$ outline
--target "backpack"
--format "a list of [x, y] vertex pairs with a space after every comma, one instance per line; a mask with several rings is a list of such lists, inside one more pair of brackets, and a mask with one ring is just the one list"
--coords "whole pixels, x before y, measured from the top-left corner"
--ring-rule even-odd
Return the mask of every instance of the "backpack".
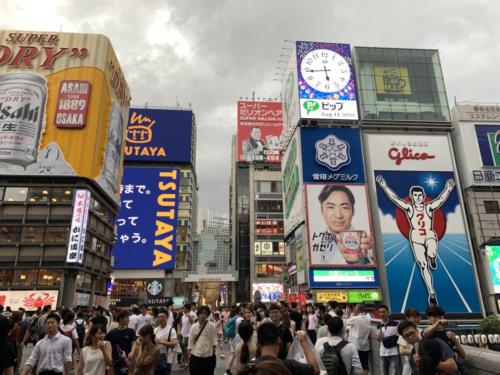
[[321, 355], [321, 359], [327, 371], [327, 375], [348, 375], [340, 353], [340, 352], [348, 343], [347, 341], [343, 340], [334, 346], [329, 345], [326, 341], [323, 346], [324, 350]]
[[73, 330], [76, 328], [72, 328], [72, 329], [68, 331], [62, 331], [64, 330], [60, 329], [61, 334], [62, 334], [67, 337], [71, 339], [72, 339], [73, 335]]
[[224, 327], [224, 334], [226, 337], [233, 338], [236, 336], [236, 317], [233, 317], [229, 318]]
[[80, 324], [76, 321], [75, 320], [76, 327], [76, 331], [78, 335], [78, 340], [81, 347], [83, 347], [83, 342], [85, 335], [85, 322], [83, 319], [81, 324]]

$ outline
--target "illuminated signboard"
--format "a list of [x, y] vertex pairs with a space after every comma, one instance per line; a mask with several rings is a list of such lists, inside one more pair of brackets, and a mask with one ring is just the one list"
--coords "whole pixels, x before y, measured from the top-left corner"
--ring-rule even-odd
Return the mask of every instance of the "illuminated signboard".
[[407, 67], [383, 66], [374, 66], [373, 68], [375, 77], [375, 81], [377, 93], [382, 94], [405, 95], [411, 95], [411, 85]]
[[500, 293], [500, 246], [486, 246], [485, 250], [487, 256], [490, 269], [491, 279], [493, 284], [494, 292], [496, 293]]
[[330, 290], [326, 291], [320, 291], [316, 292], [316, 302], [321, 303], [327, 303], [330, 301], [334, 301], [342, 303], [347, 303], [348, 301], [348, 296], [347, 291], [339, 290]]
[[378, 286], [378, 279], [376, 270], [372, 269], [344, 269], [340, 270], [324, 269], [310, 269], [310, 286], [314, 288], [350, 287], [373, 287]]
[[347, 292], [348, 296], [349, 303], [362, 303], [368, 301], [381, 301], [382, 299], [381, 295], [379, 290], [375, 289], [373, 290], [350, 290]]

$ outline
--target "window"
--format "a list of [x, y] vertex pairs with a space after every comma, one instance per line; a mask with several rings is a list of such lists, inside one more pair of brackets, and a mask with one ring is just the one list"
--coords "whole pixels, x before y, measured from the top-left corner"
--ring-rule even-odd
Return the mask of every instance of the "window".
[[282, 265], [270, 264], [256, 264], [256, 273], [257, 277], [265, 278], [270, 277], [280, 277], [283, 273], [284, 266]]
[[49, 196], [50, 190], [49, 188], [45, 188], [31, 187], [33, 188], [29, 188], [28, 195], [28, 201], [31, 203], [45, 203], [49, 201]]
[[20, 237], [21, 231], [21, 227], [4, 226], [0, 226], [0, 243], [14, 243], [18, 242]]
[[494, 200], [495, 201], [484, 201], [485, 211], [488, 214], [493, 214], [500, 213], [500, 206], [498, 201]]
[[51, 202], [56, 203], [72, 203], [73, 201], [73, 189], [71, 188], [53, 188], [51, 196]]
[[13, 283], [13, 285], [18, 286], [28, 285], [31, 286], [36, 285], [37, 281], [37, 276], [38, 270], [36, 269], [32, 269], [30, 270], [16, 270], [14, 274]]
[[38, 275], [38, 285], [49, 286], [59, 286], [61, 282], [62, 276], [62, 272], [60, 271], [54, 270], [40, 269]]
[[255, 202], [255, 208], [256, 212], [282, 212], [283, 210], [282, 204], [282, 200], [259, 200]]
[[44, 230], [46, 228], [42, 227], [29, 226], [23, 228], [22, 236], [21, 238], [21, 242], [37, 243], [38, 244], [43, 242]]
[[65, 244], [68, 237], [69, 227], [47, 227], [46, 230], [44, 243], [55, 244]]
[[0, 270], [0, 285], [3, 286], [7, 286], [11, 284], [12, 282], [14, 271], [12, 270]]
[[7, 187], [5, 190], [4, 201], [7, 202], [25, 202], [27, 197], [28, 188], [26, 187]]

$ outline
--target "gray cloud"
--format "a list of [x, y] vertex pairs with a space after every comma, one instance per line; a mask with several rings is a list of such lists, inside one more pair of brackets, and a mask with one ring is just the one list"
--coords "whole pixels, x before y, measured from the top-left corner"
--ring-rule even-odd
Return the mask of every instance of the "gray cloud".
[[459, 100], [475, 99], [479, 101], [500, 102], [500, 95], [495, 84], [497, 77], [496, 64], [500, 59], [498, 18], [500, 6], [493, 2], [456, 0], [391, 1], [385, 0], [340, 2], [336, 1], [262, 0], [191, 0], [181, 1], [149, 0], [142, 2], [128, 0], [98, 1], [59, 1], [41, 2], [34, 0], [20, 3], [8, 1], [3, 5], [1, 27], [15, 29], [41, 29], [70, 31], [103, 33], [111, 39], [132, 91], [133, 103], [175, 107], [177, 101], [186, 108], [190, 102], [197, 118], [198, 134], [197, 169], [199, 185], [200, 205], [221, 213], [228, 210], [231, 135], [236, 132], [236, 102], [240, 96], [250, 96], [253, 90], [260, 97], [279, 97], [280, 85], [272, 81], [285, 40], [312, 40], [342, 42], [358, 45], [439, 49], [449, 98], [456, 96]]

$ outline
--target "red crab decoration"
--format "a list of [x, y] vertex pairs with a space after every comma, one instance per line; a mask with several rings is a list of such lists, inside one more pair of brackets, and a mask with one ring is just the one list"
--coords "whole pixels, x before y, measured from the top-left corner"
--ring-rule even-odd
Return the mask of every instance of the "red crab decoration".
[[35, 292], [30, 294], [26, 297], [23, 300], [23, 306], [30, 309], [35, 309], [42, 308], [47, 305], [51, 305], [55, 303], [55, 298], [48, 293], [46, 292], [40, 294], [40, 293]]

